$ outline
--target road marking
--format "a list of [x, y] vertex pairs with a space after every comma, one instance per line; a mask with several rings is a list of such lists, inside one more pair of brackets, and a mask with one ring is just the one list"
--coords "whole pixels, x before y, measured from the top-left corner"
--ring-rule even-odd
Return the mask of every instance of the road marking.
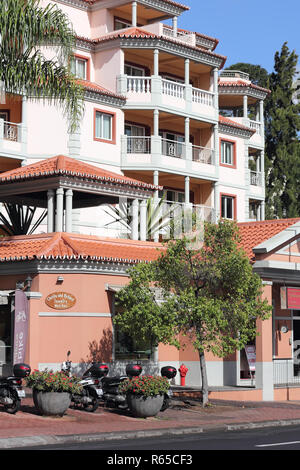
[[289, 442], [284, 442], [278, 443], [266, 444], [256, 445], [256, 447], [261, 447], [278, 446], [291, 445], [295, 444], [299, 444], [300, 442], [300, 441], [291, 441]]

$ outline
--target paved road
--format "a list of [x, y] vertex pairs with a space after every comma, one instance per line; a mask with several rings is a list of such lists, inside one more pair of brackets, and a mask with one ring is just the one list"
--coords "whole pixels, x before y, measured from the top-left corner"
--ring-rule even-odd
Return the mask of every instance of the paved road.
[[[144, 451], [148, 451], [145, 455], [148, 457], [154, 456], [151, 465], [159, 464], [159, 462], [154, 460], [158, 450], [159, 451], [171, 451], [170, 455], [188, 455], [188, 451], [192, 451], [192, 456], [196, 456], [198, 450], [300, 450], [300, 425], [282, 427], [257, 429], [241, 431], [204, 432], [204, 433], [185, 435], [179, 437], [169, 436], [171, 437], [164, 436], [152, 438], [143, 438], [132, 440], [127, 439], [115, 441], [87, 442], [70, 444], [28, 447], [19, 450], [59, 450], [70, 451], [74, 450], [89, 451], [104, 451], [106, 458], [117, 458], [123, 455], [142, 456]], [[138, 465], [134, 468], [145, 468], [147, 467]], [[182, 461], [181, 464], [189, 464], [189, 461]], [[162, 457], [160, 463], [165, 464]], [[167, 452], [162, 452], [163, 456]], [[122, 466], [121, 459], [119, 465]], [[146, 461], [150, 464], [149, 460]]]

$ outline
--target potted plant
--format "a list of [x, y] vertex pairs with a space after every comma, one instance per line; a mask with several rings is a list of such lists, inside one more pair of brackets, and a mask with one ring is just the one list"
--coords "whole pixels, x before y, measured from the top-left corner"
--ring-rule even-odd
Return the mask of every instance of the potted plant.
[[119, 387], [119, 391], [127, 395], [127, 401], [129, 408], [136, 417], [145, 417], [156, 416], [161, 409], [163, 404], [164, 396], [168, 391], [170, 385], [166, 377], [145, 375], [126, 379]]
[[66, 376], [63, 372], [54, 372], [46, 369], [42, 371], [36, 370], [25, 379], [27, 387], [33, 388], [33, 399], [36, 407], [42, 415], [53, 416], [63, 416], [63, 415], [70, 405], [71, 401], [71, 395], [75, 393], [80, 393], [81, 389], [81, 385], [79, 383], [79, 378]]

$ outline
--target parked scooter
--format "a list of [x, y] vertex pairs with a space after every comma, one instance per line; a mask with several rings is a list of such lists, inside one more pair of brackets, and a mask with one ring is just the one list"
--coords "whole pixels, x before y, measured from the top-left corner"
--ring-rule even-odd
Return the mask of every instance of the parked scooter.
[[[95, 369], [98, 369], [98, 376], [100, 380], [100, 387], [102, 387], [102, 399], [107, 406], [114, 407], [121, 409], [127, 409], [128, 407], [126, 397], [127, 396], [119, 392], [119, 386], [124, 380], [139, 376], [142, 372], [142, 367], [138, 364], [128, 364], [126, 367], [126, 375], [107, 377], [108, 371], [107, 365], [103, 364], [95, 364], [92, 366], [95, 374]], [[161, 375], [170, 379], [174, 378], [177, 372], [175, 368], [171, 366], [166, 366], [161, 369]], [[161, 411], [166, 410], [170, 406], [172, 391], [170, 390], [165, 395]]]
[[0, 402], [4, 407], [5, 411], [11, 414], [15, 414], [20, 408], [21, 402], [21, 398], [25, 398], [25, 391], [22, 387], [22, 379], [26, 377], [30, 374], [31, 370], [30, 366], [24, 363], [20, 363], [13, 366], [13, 375], [6, 377], [0, 377]]
[[[82, 379], [79, 383], [81, 384], [82, 388], [82, 392], [79, 394], [72, 394], [71, 400], [72, 406], [86, 410], [84, 411], [94, 412], [98, 408], [99, 404], [99, 394], [102, 395], [102, 391], [98, 388], [99, 381], [96, 377], [86, 371], [83, 375]], [[70, 351], [68, 351], [67, 356], [67, 361], [63, 362], [61, 370], [69, 377], [72, 363], [69, 359]]]

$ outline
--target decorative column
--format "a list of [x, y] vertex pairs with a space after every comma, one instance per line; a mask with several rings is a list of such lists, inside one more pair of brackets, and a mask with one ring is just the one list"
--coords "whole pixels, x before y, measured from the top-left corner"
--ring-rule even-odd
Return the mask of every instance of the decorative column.
[[185, 59], [185, 85], [189, 85], [190, 81], [190, 61], [189, 59]]
[[[153, 184], [156, 186], [160, 185], [159, 184], [159, 172], [158, 170], [154, 170], [153, 175]], [[157, 190], [155, 190], [154, 195], [154, 202], [153, 200], [154, 205], [158, 204], [159, 195], [159, 191]], [[153, 236], [153, 240], [156, 242], [160, 241], [159, 240], [159, 232], [157, 231], [153, 232], [155, 233], [151, 233], [151, 236]]]
[[190, 202], [190, 178], [191, 177], [187, 176], [185, 178], [185, 204], [189, 204]]
[[173, 37], [176, 38], [177, 38], [178, 28], [178, 23], [177, 19], [178, 20], [176, 16], [174, 16], [172, 20], [173, 28]]
[[159, 136], [159, 111], [158, 109], [154, 109], [153, 116], [154, 119], [153, 124], [153, 130], [154, 136]]
[[137, 2], [135, 1], [133, 2], [132, 3], [132, 26], [135, 27], [137, 26]]
[[66, 203], [65, 208], [66, 206], [65, 215], [65, 231], [71, 233], [72, 231], [72, 218], [73, 198], [73, 192], [71, 189], [67, 189], [65, 197], [66, 197]]
[[248, 118], [248, 99], [247, 95], [244, 95], [243, 98], [243, 116], [244, 118]]
[[147, 240], [147, 202], [146, 200], [142, 200], [140, 204], [140, 240], [145, 241]]
[[47, 193], [47, 232], [49, 233], [54, 232], [54, 190], [48, 190]]
[[55, 231], [58, 232], [62, 232], [63, 230], [63, 212], [64, 200], [63, 202], [64, 196], [64, 189], [59, 187], [56, 191], [56, 212], [55, 227]]
[[154, 66], [153, 68], [154, 76], [157, 77], [159, 76], [159, 51], [158, 49], [154, 49]]
[[131, 233], [131, 239], [136, 240], [140, 239], [139, 238], [139, 203], [138, 199], [134, 199], [132, 202], [132, 214]]
[[[263, 321], [259, 320], [257, 322], [257, 327], [259, 334], [256, 338], [256, 368], [255, 372], [256, 384], [256, 388], [262, 390], [262, 401], [274, 401], [273, 361], [272, 359], [273, 355], [272, 322], [272, 316], [268, 319]], [[263, 281], [264, 287], [263, 297], [267, 299], [269, 305], [272, 305], [272, 281]]]
[[218, 70], [219, 69], [215, 68], [213, 70], [213, 84], [214, 102], [214, 108], [218, 110], [219, 105], [218, 104]]

